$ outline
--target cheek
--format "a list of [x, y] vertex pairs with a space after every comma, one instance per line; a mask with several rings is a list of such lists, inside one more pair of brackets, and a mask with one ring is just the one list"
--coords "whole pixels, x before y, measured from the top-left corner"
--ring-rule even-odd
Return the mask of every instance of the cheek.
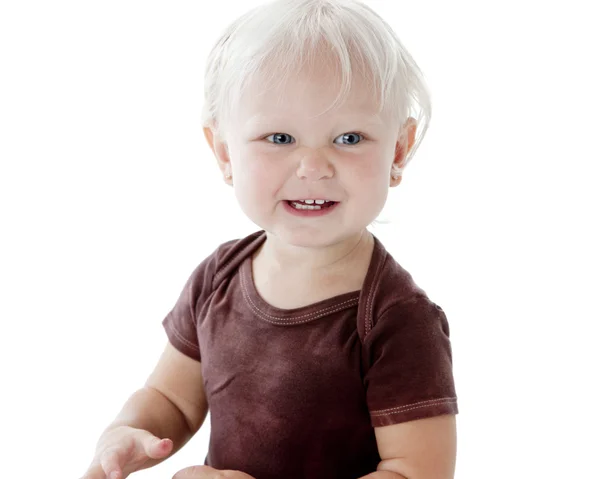
[[238, 187], [240, 196], [243, 196], [249, 199], [253, 198], [269, 196], [277, 189], [280, 182], [279, 177], [281, 173], [274, 158], [249, 148], [247, 149], [240, 149], [232, 159], [234, 175], [234, 186]]
[[249, 177], [251, 177], [258, 187], [265, 189], [275, 188], [282, 173], [281, 168], [282, 163], [281, 158], [276, 158], [272, 155], [250, 150], [247, 157], [248, 161], [247, 169], [246, 170]]
[[369, 185], [369, 188], [376, 188], [380, 190], [389, 184], [389, 178], [390, 166], [384, 159], [385, 157], [379, 149], [367, 154], [361, 157], [359, 161], [352, 161], [347, 163], [351, 165], [351, 175], [358, 184]]
[[362, 158], [361, 161], [354, 163], [348, 177], [352, 179], [352, 183], [353, 195], [368, 209], [378, 209], [384, 206], [389, 191], [390, 171], [391, 159], [389, 166], [379, 150]]

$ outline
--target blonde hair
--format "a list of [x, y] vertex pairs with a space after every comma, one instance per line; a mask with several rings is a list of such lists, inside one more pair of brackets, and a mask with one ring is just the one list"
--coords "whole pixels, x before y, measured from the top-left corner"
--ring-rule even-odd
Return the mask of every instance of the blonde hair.
[[[336, 58], [342, 77], [341, 90], [332, 107], [344, 101], [351, 88], [353, 75], [358, 70], [378, 97], [379, 113], [387, 112], [402, 125], [410, 116], [418, 120], [415, 142], [402, 167], [409, 163], [427, 131], [431, 115], [430, 95], [421, 71], [389, 25], [367, 5], [355, 0], [275, 0], [248, 11], [226, 28], [212, 49], [207, 60], [204, 83], [205, 99], [202, 115], [203, 126], [213, 128], [217, 136], [224, 137], [224, 127], [248, 84], [260, 75], [279, 82], [293, 78], [307, 62], [314, 60], [321, 51], [316, 45], [323, 46]], [[269, 89], [270, 81], [261, 82], [262, 86]], [[402, 174], [402, 170], [396, 169], [393, 174]]]

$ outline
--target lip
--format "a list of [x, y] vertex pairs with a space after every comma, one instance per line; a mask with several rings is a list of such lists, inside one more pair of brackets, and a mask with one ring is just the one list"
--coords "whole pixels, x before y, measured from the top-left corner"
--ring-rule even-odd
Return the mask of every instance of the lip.
[[[285, 210], [291, 214], [295, 216], [302, 217], [315, 217], [324, 216], [333, 213], [339, 206], [341, 202], [337, 202], [332, 206], [318, 210], [302, 210], [296, 209], [287, 202], [293, 200], [283, 200], [282, 203]], [[302, 198], [305, 199], [313, 199], [311, 198]], [[324, 199], [322, 198], [315, 198], [318, 199]]]

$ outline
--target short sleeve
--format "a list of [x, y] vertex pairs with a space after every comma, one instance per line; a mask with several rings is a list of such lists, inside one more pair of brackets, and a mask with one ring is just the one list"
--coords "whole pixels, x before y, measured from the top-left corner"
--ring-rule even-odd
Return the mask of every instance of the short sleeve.
[[377, 427], [446, 414], [459, 414], [452, 367], [452, 355], [448, 322], [444, 311], [425, 296], [419, 295], [412, 300], [394, 304], [380, 314], [373, 328], [365, 339], [363, 348], [367, 359], [368, 368], [364, 375], [368, 406], [373, 427]]
[[209, 256], [196, 267], [187, 280], [172, 310], [167, 314], [162, 323], [170, 343], [182, 353], [200, 362], [201, 358], [197, 328], [198, 323], [197, 316], [202, 306], [212, 291], [212, 285], [216, 268], [217, 256], [216, 252]]

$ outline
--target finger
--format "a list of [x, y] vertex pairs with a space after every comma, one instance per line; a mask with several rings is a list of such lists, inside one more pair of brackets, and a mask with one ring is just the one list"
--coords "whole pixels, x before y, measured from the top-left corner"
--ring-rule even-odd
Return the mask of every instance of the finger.
[[174, 475], [172, 479], [222, 479], [221, 471], [220, 471], [208, 466], [191, 466], [179, 471]]
[[106, 479], [123, 479], [123, 475], [122, 468], [124, 465], [123, 451], [119, 448], [114, 447], [106, 450], [102, 455], [100, 461], [102, 468], [106, 475]]
[[145, 452], [147, 456], [154, 459], [163, 458], [171, 452], [173, 447], [173, 443], [171, 439], [166, 438], [162, 440], [150, 434], [143, 442]]

